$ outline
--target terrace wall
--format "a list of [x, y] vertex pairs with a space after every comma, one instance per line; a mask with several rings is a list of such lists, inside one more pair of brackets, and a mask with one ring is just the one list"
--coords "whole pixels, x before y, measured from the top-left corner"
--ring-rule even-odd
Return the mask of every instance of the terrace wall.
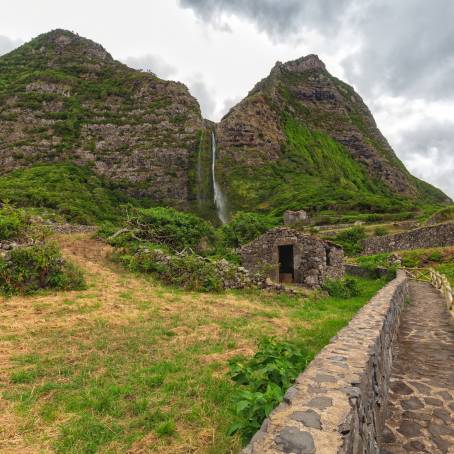
[[412, 230], [392, 235], [380, 236], [368, 238], [364, 241], [363, 250], [364, 254], [372, 254], [384, 252], [389, 252], [397, 250], [409, 250], [413, 249], [437, 247], [454, 246], [454, 222], [449, 223], [439, 224]]

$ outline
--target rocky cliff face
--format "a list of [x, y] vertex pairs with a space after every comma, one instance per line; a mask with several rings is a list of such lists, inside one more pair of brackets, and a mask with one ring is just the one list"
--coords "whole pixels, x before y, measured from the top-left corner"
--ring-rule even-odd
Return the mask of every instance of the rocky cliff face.
[[[381, 197], [415, 198], [422, 197], [440, 201], [447, 199], [445, 195], [410, 175], [379, 130], [368, 108], [353, 88], [329, 74], [323, 63], [315, 54], [285, 63], [276, 63], [269, 76], [258, 83], [245, 99], [237, 105], [222, 119], [217, 129], [220, 161], [224, 162], [222, 180], [229, 194], [233, 208], [264, 203], [266, 198], [273, 199], [273, 191], [280, 188], [276, 185], [267, 192], [267, 186], [280, 179], [283, 183], [290, 178], [297, 185], [296, 173], [303, 179], [308, 176], [312, 177], [303, 186], [315, 185], [321, 188], [334, 184], [333, 190], [346, 188], [353, 197], [352, 190], [361, 200], [366, 195], [375, 194]], [[301, 198], [292, 208], [315, 208], [309, 199], [313, 195], [308, 192], [309, 197]], [[332, 195], [330, 202], [318, 208], [335, 208], [336, 196]], [[321, 158], [322, 146], [327, 151], [327, 144], [334, 148]], [[328, 166], [338, 167], [336, 172], [329, 171]], [[286, 192], [290, 199], [291, 188]], [[333, 162], [336, 153], [339, 159]], [[277, 199], [274, 206], [280, 205]]]
[[305, 209], [313, 211], [382, 211], [403, 209], [417, 200], [440, 202], [447, 199], [444, 194], [409, 174], [378, 129], [367, 107], [351, 87], [330, 75], [321, 61], [313, 55], [283, 64], [277, 63], [268, 77], [263, 80], [216, 125], [202, 119], [199, 106], [183, 84], [159, 79], [153, 74], [134, 70], [114, 60], [102, 46], [65, 30], [55, 30], [36, 38], [0, 59], [0, 175], [36, 164], [68, 161], [90, 167], [94, 172], [135, 195], [146, 197], [156, 202], [195, 210], [207, 217], [214, 217], [212, 170], [211, 131], [216, 128], [217, 144], [216, 178], [227, 196], [230, 213], [239, 210], [258, 210], [279, 212]]
[[183, 84], [159, 79], [155, 75], [134, 70], [114, 60], [100, 45], [64, 30], [56, 30], [40, 36], [16, 50], [0, 58], [0, 174], [41, 162], [71, 161], [90, 166], [96, 173], [122, 185], [132, 193], [149, 197], [156, 201], [186, 206], [190, 195], [188, 175], [192, 154], [196, 152], [203, 127], [199, 105]]

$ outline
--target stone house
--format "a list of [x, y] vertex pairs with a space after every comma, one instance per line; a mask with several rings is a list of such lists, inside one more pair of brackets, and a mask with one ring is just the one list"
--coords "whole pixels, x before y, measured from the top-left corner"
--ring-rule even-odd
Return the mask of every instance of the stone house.
[[306, 223], [309, 221], [309, 217], [306, 211], [302, 210], [296, 211], [286, 210], [283, 215], [284, 225], [288, 226], [293, 224], [302, 223]]
[[243, 246], [240, 250], [242, 265], [247, 269], [253, 272], [265, 272], [274, 282], [291, 283], [300, 283], [312, 288], [319, 288], [326, 279], [336, 279], [344, 276], [344, 253], [341, 247], [332, 243], [287, 227], [277, 227], [267, 232], [251, 242]]

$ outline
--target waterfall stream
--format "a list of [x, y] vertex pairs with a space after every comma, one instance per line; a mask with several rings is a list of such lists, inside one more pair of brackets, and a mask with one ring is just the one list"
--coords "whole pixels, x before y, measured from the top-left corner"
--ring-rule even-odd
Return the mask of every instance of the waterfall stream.
[[215, 170], [216, 166], [216, 140], [214, 132], [212, 130], [212, 179], [214, 198], [214, 203], [216, 208], [217, 214], [220, 220], [223, 224], [227, 223], [227, 214], [225, 197], [221, 189], [216, 180]]

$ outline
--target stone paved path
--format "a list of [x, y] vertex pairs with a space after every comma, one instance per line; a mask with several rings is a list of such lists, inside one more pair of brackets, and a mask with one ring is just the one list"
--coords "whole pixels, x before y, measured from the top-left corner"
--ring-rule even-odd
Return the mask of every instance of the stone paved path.
[[411, 281], [410, 286], [411, 301], [404, 309], [395, 353], [397, 357], [393, 366], [390, 388], [390, 397], [387, 413], [386, 427], [382, 437], [381, 454], [396, 454], [416, 452], [433, 454], [442, 453], [454, 453], [454, 323], [437, 291], [426, 283]]

